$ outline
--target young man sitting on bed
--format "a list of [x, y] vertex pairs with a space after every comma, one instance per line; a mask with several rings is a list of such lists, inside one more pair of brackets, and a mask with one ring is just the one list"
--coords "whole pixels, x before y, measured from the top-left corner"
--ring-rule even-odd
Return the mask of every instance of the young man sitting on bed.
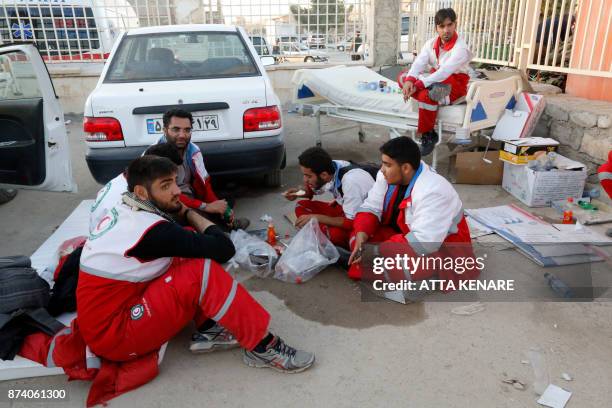
[[417, 133], [421, 138], [421, 152], [423, 156], [430, 154], [439, 140], [439, 136], [434, 129], [439, 105], [447, 105], [466, 95], [469, 78], [468, 72], [469, 64], [473, 56], [464, 40], [457, 35], [457, 19], [456, 14], [452, 8], [445, 8], [437, 11], [434, 18], [436, 29], [438, 35], [426, 42], [409, 70], [401, 72], [398, 76], [398, 84], [402, 88], [405, 102], [412, 98], [419, 102], [419, 112]]

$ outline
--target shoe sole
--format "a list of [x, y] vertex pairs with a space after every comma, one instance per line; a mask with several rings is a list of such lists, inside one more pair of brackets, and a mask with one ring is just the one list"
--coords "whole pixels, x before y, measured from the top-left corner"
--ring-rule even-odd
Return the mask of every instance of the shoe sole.
[[281, 373], [290, 374], [301, 373], [309, 368], [313, 365], [315, 361], [315, 357], [313, 357], [312, 361], [306, 366], [294, 369], [293, 370], [281, 369], [275, 366], [264, 363], [259, 363], [246, 358], [247, 357], [243, 356], [243, 361], [247, 366], [255, 368], [269, 368]]
[[192, 349], [190, 346], [190, 349], [191, 353], [196, 354], [203, 354], [210, 353], [216, 351], [230, 350], [231, 349], [238, 348], [240, 345], [237, 343], [233, 344], [214, 344], [210, 347], [206, 348]]

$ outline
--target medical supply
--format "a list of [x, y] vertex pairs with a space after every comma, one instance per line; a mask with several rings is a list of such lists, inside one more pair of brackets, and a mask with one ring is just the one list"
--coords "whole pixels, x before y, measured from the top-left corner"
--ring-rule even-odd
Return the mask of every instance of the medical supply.
[[567, 200], [564, 210], [562, 223], [565, 224], [572, 224], [573, 222], [573, 213], [572, 209], [573, 205], [573, 198], [569, 197]]

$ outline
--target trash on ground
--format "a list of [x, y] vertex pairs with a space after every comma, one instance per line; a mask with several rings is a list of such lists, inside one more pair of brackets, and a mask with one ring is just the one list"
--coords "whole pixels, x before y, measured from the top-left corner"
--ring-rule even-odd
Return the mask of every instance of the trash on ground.
[[531, 348], [527, 354], [534, 372], [534, 382], [533, 384], [534, 390], [538, 395], [542, 395], [546, 389], [549, 383], [549, 377], [548, 370], [543, 352], [538, 348]]
[[271, 215], [265, 214], [261, 216], [260, 219], [261, 222], [264, 222], [268, 223], [272, 221], [274, 219], [270, 216]]
[[522, 382], [516, 379], [505, 379], [501, 381], [503, 382], [511, 385], [516, 389], [521, 390], [525, 390], [526, 386], [525, 383]]
[[253, 235], [242, 230], [231, 231], [230, 237], [236, 249], [236, 253], [229, 263], [232, 267], [240, 267], [249, 271], [262, 278], [269, 276], [273, 271], [274, 266], [278, 258], [276, 250], [266, 242]]
[[457, 315], [465, 315], [463, 316], [471, 315], [475, 314], [484, 310], [485, 310], [485, 305], [480, 302], [476, 302], [468, 305], [456, 307], [451, 310], [451, 313]]
[[572, 381], [573, 379], [573, 377], [569, 374], [564, 372], [563, 374], [562, 372], [561, 378], [565, 380], [566, 381]]
[[287, 282], [297, 283], [301, 283], [305, 282], [313, 277], [328, 265], [335, 263], [339, 259], [339, 254], [336, 248], [320, 229], [317, 220], [313, 218], [297, 233], [275, 266], [274, 278]]
[[551, 383], [537, 401], [538, 404], [552, 408], [564, 408], [567, 403], [571, 397], [572, 393], [561, 388]]

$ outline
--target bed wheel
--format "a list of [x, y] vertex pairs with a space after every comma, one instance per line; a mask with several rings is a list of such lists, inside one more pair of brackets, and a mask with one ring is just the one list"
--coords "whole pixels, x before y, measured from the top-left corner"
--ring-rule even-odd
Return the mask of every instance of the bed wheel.
[[360, 131], [358, 132], [359, 142], [363, 143], [365, 140], [365, 133], [366, 132]]

